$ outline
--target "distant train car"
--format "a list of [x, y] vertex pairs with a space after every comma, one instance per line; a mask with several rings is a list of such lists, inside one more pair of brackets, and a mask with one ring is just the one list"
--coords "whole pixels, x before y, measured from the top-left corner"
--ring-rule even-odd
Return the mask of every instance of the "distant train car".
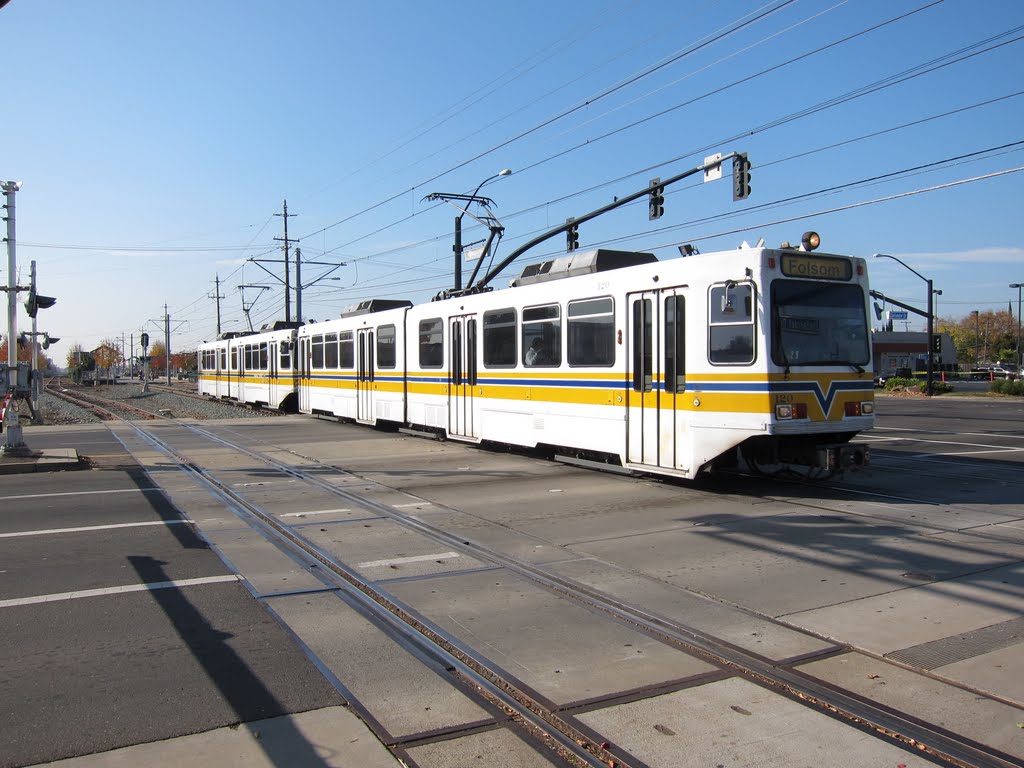
[[293, 412], [297, 410], [296, 374], [293, 355], [295, 334], [298, 324], [278, 322], [273, 328], [254, 333], [227, 333], [214, 342], [200, 344], [197, 355], [199, 367], [198, 391], [211, 397], [234, 400], [258, 407], [266, 407]]

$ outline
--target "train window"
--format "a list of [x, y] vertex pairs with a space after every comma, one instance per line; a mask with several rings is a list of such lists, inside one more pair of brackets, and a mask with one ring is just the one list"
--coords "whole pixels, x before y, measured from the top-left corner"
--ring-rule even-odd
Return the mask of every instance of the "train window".
[[751, 284], [738, 284], [731, 282], [723, 285], [713, 286], [709, 292], [709, 359], [711, 363], [741, 365], [753, 363], [755, 357], [753, 300], [754, 296]]
[[[231, 370], [238, 370], [238, 350], [236, 346], [231, 349]], [[221, 360], [222, 368], [224, 368], [225, 361], [223, 356], [225, 354], [222, 350], [222, 356]]]
[[503, 309], [485, 312], [483, 316], [483, 360], [485, 367], [514, 367], [516, 363], [516, 324], [517, 314], [514, 308]]
[[279, 361], [279, 367], [283, 370], [289, 370], [291, 367], [291, 341], [285, 339], [280, 342]]
[[311, 336], [311, 369], [322, 370], [324, 367], [324, 337], [321, 335]]
[[381, 369], [391, 369], [396, 367], [396, 329], [394, 325], [377, 326], [377, 366]]
[[684, 296], [666, 296], [664, 304], [665, 373], [665, 388], [667, 392], [677, 393], [685, 390], [685, 329]]
[[638, 299], [633, 301], [632, 348], [633, 390], [640, 392], [652, 391], [653, 386], [653, 307], [651, 299]]
[[[221, 350], [221, 369], [227, 368], [226, 367], [226, 365], [225, 350]], [[232, 367], [237, 367], [234, 363]], [[233, 352], [234, 354], [234, 349]]]
[[444, 362], [443, 343], [443, 324], [440, 318], [424, 320], [419, 323], [419, 363], [422, 368], [441, 368]]
[[259, 355], [259, 366], [260, 370], [269, 370], [269, 364], [268, 343], [264, 342], [259, 345], [258, 353]]
[[248, 371], [253, 369], [252, 360], [252, 345], [243, 345], [243, 360], [244, 370]]
[[339, 358], [338, 337], [338, 333], [329, 333], [324, 335], [324, 368], [330, 370], [337, 370], [339, 366]]
[[354, 368], [354, 346], [353, 333], [350, 331], [339, 332], [339, 367], [344, 370]]
[[866, 365], [870, 360], [870, 338], [863, 291], [859, 285], [789, 280], [775, 280], [772, 285], [772, 358], [778, 365]]
[[612, 366], [615, 360], [614, 308], [613, 301], [610, 297], [581, 300], [569, 303], [567, 307], [567, 356], [569, 364], [575, 366]]
[[523, 363], [528, 367], [553, 367], [561, 364], [561, 336], [560, 307], [556, 305], [547, 305], [542, 307], [524, 308], [522, 315], [522, 339]]

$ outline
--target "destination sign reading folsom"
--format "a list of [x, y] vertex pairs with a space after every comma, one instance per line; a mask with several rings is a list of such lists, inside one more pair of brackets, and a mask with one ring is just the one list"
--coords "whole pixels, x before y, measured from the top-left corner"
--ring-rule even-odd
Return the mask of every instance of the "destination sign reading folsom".
[[836, 280], [849, 280], [852, 276], [852, 266], [850, 262], [844, 259], [840, 259], [816, 256], [803, 255], [783, 254], [781, 258], [781, 270], [784, 275], [795, 277]]

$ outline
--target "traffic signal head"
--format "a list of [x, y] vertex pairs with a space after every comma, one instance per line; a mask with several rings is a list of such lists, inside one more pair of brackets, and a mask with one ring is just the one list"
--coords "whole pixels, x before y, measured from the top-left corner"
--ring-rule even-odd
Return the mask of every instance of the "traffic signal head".
[[931, 338], [931, 350], [933, 354], [941, 354], [942, 350], [942, 334], [933, 334]]
[[25, 304], [26, 311], [30, 317], [35, 318], [39, 309], [46, 309], [51, 307], [56, 303], [56, 298], [37, 294], [34, 289], [30, 289], [28, 299]]
[[149, 338], [148, 333], [142, 333], [140, 339], [140, 343], [144, 351], [148, 347], [149, 343]]
[[[575, 250], [579, 247], [579, 240], [578, 225], [574, 224], [566, 231], [567, 246], [567, 252], [571, 252]], [[567, 220], [572, 222], [572, 219]]]
[[649, 194], [649, 220], [654, 220], [660, 218], [664, 212], [664, 186], [660, 185], [660, 177], [651, 180], [650, 185], [652, 187]]
[[738, 153], [733, 159], [733, 199], [736, 200], [746, 199], [749, 195], [751, 190], [750, 185], [750, 171], [751, 165], [747, 159], [746, 153]]

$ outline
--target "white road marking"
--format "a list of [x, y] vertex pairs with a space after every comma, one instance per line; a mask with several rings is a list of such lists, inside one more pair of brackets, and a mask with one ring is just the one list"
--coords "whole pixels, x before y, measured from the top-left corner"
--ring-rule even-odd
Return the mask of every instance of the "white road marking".
[[46, 529], [5, 533], [0, 533], [0, 538], [6, 538], [80, 532], [149, 526], [161, 526], [181, 524], [194, 525], [194, 521], [186, 519], [152, 521], [118, 524], [113, 524], [54, 529]]
[[420, 501], [418, 502], [392, 505], [393, 508], [398, 509], [427, 506], [431, 506], [433, 503], [426, 501]]
[[306, 512], [286, 513], [281, 515], [281, 517], [303, 517], [308, 516], [350, 512], [351, 510], [347, 508], [340, 508], [338, 509], [323, 510]]
[[289, 479], [285, 480], [258, 481], [254, 482], [240, 483], [233, 484], [233, 487], [254, 487], [282, 483], [295, 483], [296, 479]]
[[163, 490], [159, 488], [132, 488], [130, 489], [116, 489], [88, 491], [45, 493], [6, 496], [0, 497], [0, 500], [7, 500], [72, 496], [125, 493], [163, 493]]
[[142, 584], [59, 593], [14, 599], [0, 600], [0, 608], [11, 607], [84, 598], [153, 590], [169, 588], [179, 588], [189, 586], [229, 582], [241, 580], [241, 576], [231, 575], [218, 576]]
[[460, 557], [459, 553], [453, 552], [447, 552], [438, 554], [406, 557], [386, 560], [371, 561], [360, 563], [357, 567], [365, 568], [372, 567], [388, 566], [419, 562], [450, 559]]

